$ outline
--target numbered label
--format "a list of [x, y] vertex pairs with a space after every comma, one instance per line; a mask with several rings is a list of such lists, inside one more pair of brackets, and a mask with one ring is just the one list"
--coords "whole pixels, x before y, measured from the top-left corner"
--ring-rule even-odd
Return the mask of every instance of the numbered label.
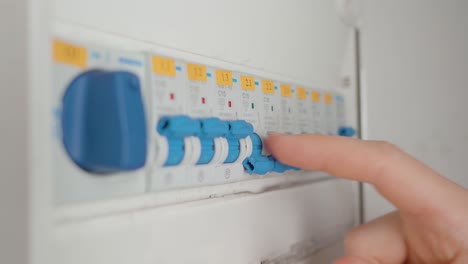
[[232, 73], [231, 71], [223, 70], [216, 70], [216, 79], [217, 85], [222, 86], [233, 86]]
[[321, 98], [320, 97], [320, 92], [316, 91], [311, 91], [311, 96], [312, 102], [317, 103], [319, 103]]
[[87, 49], [79, 46], [60, 41], [61, 40], [53, 40], [53, 56], [55, 61], [58, 62], [71, 65], [78, 67], [83, 68], [87, 67], [87, 59], [88, 57], [87, 53]]
[[281, 91], [281, 96], [284, 97], [291, 97], [292, 95], [292, 90], [291, 85], [283, 84], [282, 83], [280, 87]]
[[174, 77], [176, 74], [176, 70], [175, 63], [174, 59], [161, 57], [155, 56], [152, 57], [152, 62], [153, 72], [156, 74]]
[[296, 95], [298, 99], [306, 99], [307, 97], [307, 92], [305, 88], [303, 87], [297, 87], [296, 90]]
[[256, 87], [255, 86], [255, 78], [251, 76], [241, 76], [241, 86], [242, 90], [255, 91]]
[[274, 82], [270, 80], [262, 80], [262, 90], [264, 94], [273, 94], [275, 93]]
[[192, 81], [202, 81], [206, 82], [207, 80], [207, 73], [206, 66], [197, 64], [187, 64], [187, 69], [188, 79]]
[[325, 93], [324, 96], [324, 100], [325, 104], [330, 105], [328, 104], [332, 104], [333, 100], [333, 98], [332, 94], [328, 93]]

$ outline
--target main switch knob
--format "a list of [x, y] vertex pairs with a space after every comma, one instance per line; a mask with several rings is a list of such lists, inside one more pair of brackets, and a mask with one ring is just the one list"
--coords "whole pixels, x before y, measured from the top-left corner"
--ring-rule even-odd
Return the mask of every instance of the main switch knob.
[[79, 75], [71, 82], [63, 97], [62, 122], [63, 142], [66, 150], [72, 160], [81, 168], [92, 173], [103, 174], [135, 170], [144, 166], [146, 160], [147, 148], [146, 122], [139, 78], [133, 73], [122, 71], [89, 70]]

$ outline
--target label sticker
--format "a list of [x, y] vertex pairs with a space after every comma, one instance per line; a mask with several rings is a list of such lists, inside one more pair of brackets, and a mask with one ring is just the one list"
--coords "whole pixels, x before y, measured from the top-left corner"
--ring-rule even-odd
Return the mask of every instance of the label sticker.
[[314, 103], [319, 103], [321, 98], [320, 97], [320, 92], [316, 91], [311, 91], [311, 98]]
[[187, 64], [187, 69], [188, 79], [192, 81], [202, 81], [206, 82], [207, 80], [207, 75], [206, 66], [197, 64]]
[[298, 99], [306, 99], [307, 97], [307, 92], [305, 88], [303, 87], [298, 87], [300, 86], [296, 87], [296, 95]]
[[325, 104], [331, 104], [333, 102], [333, 98], [332, 94], [328, 93], [325, 93], [324, 96], [324, 100]]
[[170, 58], [161, 57], [157, 56], [153, 56], [152, 58], [152, 62], [153, 72], [156, 74], [174, 77], [176, 75], [175, 60]]
[[292, 90], [291, 85], [283, 84], [281, 84], [280, 87], [281, 92], [281, 96], [286, 97], [291, 97], [292, 95]]
[[56, 62], [67, 64], [75, 66], [82, 68], [87, 68], [87, 60], [88, 58], [87, 53], [87, 49], [77, 45], [71, 44], [58, 40], [53, 40], [53, 57]]
[[270, 80], [262, 80], [262, 90], [264, 94], [273, 94], [275, 93], [274, 82]]
[[243, 90], [255, 91], [256, 87], [255, 86], [255, 81], [254, 77], [250, 76], [242, 76], [241, 74], [241, 86]]
[[222, 86], [233, 86], [232, 73], [231, 71], [223, 70], [216, 70], [216, 79], [217, 85]]

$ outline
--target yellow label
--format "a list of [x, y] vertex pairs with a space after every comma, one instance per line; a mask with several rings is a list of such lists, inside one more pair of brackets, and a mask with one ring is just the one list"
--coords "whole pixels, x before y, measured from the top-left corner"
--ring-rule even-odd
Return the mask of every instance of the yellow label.
[[316, 91], [311, 91], [311, 98], [313, 102], [318, 103], [320, 102], [320, 92]]
[[152, 58], [152, 62], [153, 72], [156, 74], [175, 77], [176, 73], [175, 63], [174, 59], [162, 57], [154, 56]]
[[325, 93], [324, 96], [324, 100], [325, 104], [331, 104], [333, 102], [333, 98], [332, 94], [328, 93]]
[[281, 96], [286, 97], [290, 97], [292, 96], [292, 92], [291, 85], [283, 84], [281, 84], [280, 87], [281, 92]]
[[296, 95], [298, 99], [306, 99], [307, 97], [307, 92], [305, 88], [303, 87], [296, 87]]
[[87, 49], [79, 46], [60, 41], [61, 40], [53, 40], [53, 56], [55, 61], [58, 62], [75, 66], [82, 68], [87, 67], [87, 60], [88, 58], [87, 53]]
[[254, 77], [250, 76], [241, 76], [241, 88], [244, 90], [255, 91], [256, 87], [255, 86], [255, 81]]
[[233, 86], [232, 73], [231, 71], [223, 70], [216, 70], [216, 79], [217, 85], [222, 86]]
[[273, 94], [275, 93], [274, 82], [270, 80], [262, 80], [262, 89], [263, 93], [268, 94]]
[[187, 67], [188, 79], [194, 81], [205, 81], [206, 83], [207, 79], [206, 66], [202, 65], [194, 64], [187, 64]]

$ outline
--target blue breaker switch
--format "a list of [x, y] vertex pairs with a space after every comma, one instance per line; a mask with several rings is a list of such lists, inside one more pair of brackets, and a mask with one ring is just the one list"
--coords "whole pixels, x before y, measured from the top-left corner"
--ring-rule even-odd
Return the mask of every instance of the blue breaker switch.
[[260, 137], [256, 133], [252, 133], [250, 136], [252, 143], [252, 152], [251, 156], [244, 160], [243, 165], [246, 171], [250, 174], [257, 174], [262, 175], [274, 170], [275, 161], [274, 161], [273, 157], [269, 156], [262, 156], [262, 141]]
[[159, 121], [157, 125], [157, 131], [162, 135], [167, 137], [178, 138], [182, 138], [196, 135], [200, 133], [201, 126], [199, 120], [191, 118], [191, 117], [183, 115], [177, 116], [170, 116], [162, 117]]
[[245, 138], [253, 133], [253, 126], [249, 123], [243, 120], [236, 120], [232, 121], [229, 121], [229, 131], [226, 137], [227, 137], [229, 148], [228, 155], [224, 163], [231, 163], [235, 162], [238, 158], [240, 154], [240, 144], [239, 140]]
[[274, 166], [273, 171], [278, 173], [282, 173], [288, 170], [300, 170], [300, 169], [295, 167], [284, 164], [275, 159], [274, 162]]
[[159, 121], [156, 128], [159, 133], [167, 138], [168, 144], [168, 156], [164, 166], [173, 166], [177, 165], [181, 163], [185, 155], [185, 144], [184, 137], [196, 136], [200, 133], [201, 125], [199, 120], [188, 117], [190, 116], [180, 115], [178, 116], [170, 116], [162, 117]]
[[228, 123], [217, 118], [208, 118], [200, 120], [201, 124], [201, 129], [199, 134], [201, 145], [201, 152], [200, 157], [197, 164], [207, 164], [213, 159], [215, 152], [214, 138], [219, 137], [223, 137], [228, 133], [229, 129]]
[[239, 139], [228, 138], [227, 140], [228, 142], [228, 153], [227, 157], [224, 162], [225, 163], [231, 163], [235, 162], [238, 158], [240, 154], [240, 144]]
[[252, 142], [252, 152], [251, 156], [261, 156], [262, 152], [262, 141], [258, 134], [254, 133], [250, 135], [250, 138]]
[[243, 165], [246, 171], [250, 174], [256, 174], [263, 175], [273, 170], [274, 168], [274, 162], [272, 158], [270, 157], [263, 156], [259, 156], [255, 155], [257, 156], [252, 156], [244, 160]]
[[201, 151], [199, 161], [198, 159], [197, 164], [207, 164], [213, 159], [215, 152], [214, 140], [211, 138], [202, 138], [200, 139], [201, 147]]
[[221, 137], [226, 136], [226, 135], [229, 131], [229, 126], [228, 122], [220, 120], [219, 118], [207, 118], [205, 119], [201, 119], [201, 126], [200, 137], [210, 138]]
[[243, 120], [236, 120], [234, 121], [229, 121], [229, 132], [228, 137], [230, 138], [234, 138], [239, 139], [244, 138], [250, 135], [254, 132], [253, 126], [249, 123]]
[[356, 130], [354, 128], [350, 127], [340, 127], [338, 131], [338, 134], [339, 136], [352, 137], [356, 134]]
[[245, 170], [250, 174], [258, 174], [262, 175], [272, 171], [280, 173], [284, 172], [288, 170], [298, 170], [300, 169], [287, 165], [283, 164], [275, 159], [273, 156], [266, 156], [268, 157], [262, 155], [262, 141], [260, 137], [255, 133], [250, 135], [252, 143], [252, 152], [251, 156], [246, 159], [243, 163]]
[[70, 83], [63, 97], [62, 116], [61, 120], [64, 146], [72, 161], [84, 170], [94, 173], [101, 174], [135, 170], [143, 167], [146, 161], [147, 150], [146, 123], [139, 79], [135, 74], [124, 71], [89, 70], [79, 75]]
[[184, 145], [184, 139], [176, 138], [168, 138], [168, 156], [166, 161], [163, 166], [173, 166], [177, 165], [181, 163], [183, 159], [185, 154]]

